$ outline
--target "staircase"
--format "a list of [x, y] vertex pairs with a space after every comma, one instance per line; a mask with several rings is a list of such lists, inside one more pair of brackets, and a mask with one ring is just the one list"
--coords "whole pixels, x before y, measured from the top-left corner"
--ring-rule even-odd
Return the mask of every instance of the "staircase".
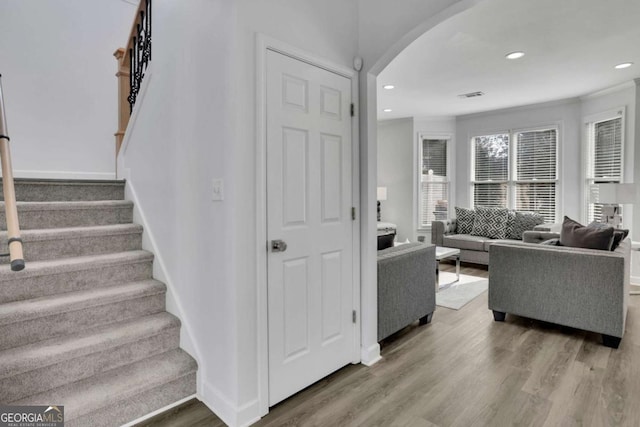
[[[132, 223], [133, 203], [124, 200], [124, 181], [16, 180], [15, 184], [26, 265], [23, 271], [11, 272], [6, 258], [0, 268], [0, 404], [25, 405], [64, 405], [66, 426], [99, 427], [118, 426], [196, 393], [196, 362], [179, 347], [180, 320], [165, 311], [165, 285], [152, 278], [153, 255], [141, 249], [142, 227]], [[0, 247], [7, 248], [7, 232], [0, 232]], [[0, 226], [5, 226], [4, 204], [0, 204]]]

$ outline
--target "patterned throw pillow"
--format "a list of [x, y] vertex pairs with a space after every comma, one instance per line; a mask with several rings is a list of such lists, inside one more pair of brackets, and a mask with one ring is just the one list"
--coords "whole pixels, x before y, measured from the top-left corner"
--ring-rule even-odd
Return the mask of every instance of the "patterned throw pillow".
[[477, 207], [476, 210], [473, 229], [471, 234], [473, 235], [487, 237], [497, 239], [505, 239], [506, 227], [508, 217], [508, 209], [504, 208], [497, 208]]
[[456, 215], [456, 234], [471, 234], [473, 229], [475, 214], [475, 210], [465, 208], [455, 207]]
[[510, 239], [522, 240], [522, 236], [525, 231], [533, 230], [535, 226], [544, 223], [544, 217], [536, 213], [532, 212], [528, 212], [516, 211], [515, 216], [513, 227], [510, 232], [506, 237]]
[[516, 217], [515, 210], [510, 210], [508, 211], [508, 215], [507, 222], [505, 228], [505, 238], [509, 239], [511, 238], [510, 236], [514, 234], [515, 218]]

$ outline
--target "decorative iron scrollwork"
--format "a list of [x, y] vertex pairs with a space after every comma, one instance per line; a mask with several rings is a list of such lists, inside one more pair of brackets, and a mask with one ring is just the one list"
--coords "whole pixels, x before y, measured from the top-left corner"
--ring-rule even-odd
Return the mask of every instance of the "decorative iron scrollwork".
[[135, 25], [135, 32], [129, 47], [130, 71], [130, 93], [128, 99], [130, 106], [130, 113], [132, 112], [148, 65], [151, 60], [152, 31], [151, 18], [151, 6], [152, 0], [140, 0], [145, 2], [145, 6], [139, 12]]

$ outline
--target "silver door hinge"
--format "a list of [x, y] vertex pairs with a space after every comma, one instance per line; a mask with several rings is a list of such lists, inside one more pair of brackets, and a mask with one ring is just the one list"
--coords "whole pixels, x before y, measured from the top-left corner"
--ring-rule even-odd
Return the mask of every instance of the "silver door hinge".
[[357, 320], [357, 315], [356, 310], [353, 310], [352, 313], [352, 322], [355, 324]]
[[351, 117], [354, 117], [355, 115], [355, 108], [354, 103], [351, 103], [350, 110]]
[[351, 212], [352, 220], [355, 220], [356, 218], [356, 208], [354, 207], [352, 207]]

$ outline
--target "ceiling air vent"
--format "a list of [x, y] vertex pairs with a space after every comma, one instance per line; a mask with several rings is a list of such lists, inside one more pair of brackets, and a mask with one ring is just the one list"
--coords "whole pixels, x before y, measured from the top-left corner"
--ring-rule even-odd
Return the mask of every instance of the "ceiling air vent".
[[472, 92], [458, 95], [459, 98], [470, 98], [479, 97], [484, 95], [484, 93], [480, 91], [475, 91], [477, 92]]

